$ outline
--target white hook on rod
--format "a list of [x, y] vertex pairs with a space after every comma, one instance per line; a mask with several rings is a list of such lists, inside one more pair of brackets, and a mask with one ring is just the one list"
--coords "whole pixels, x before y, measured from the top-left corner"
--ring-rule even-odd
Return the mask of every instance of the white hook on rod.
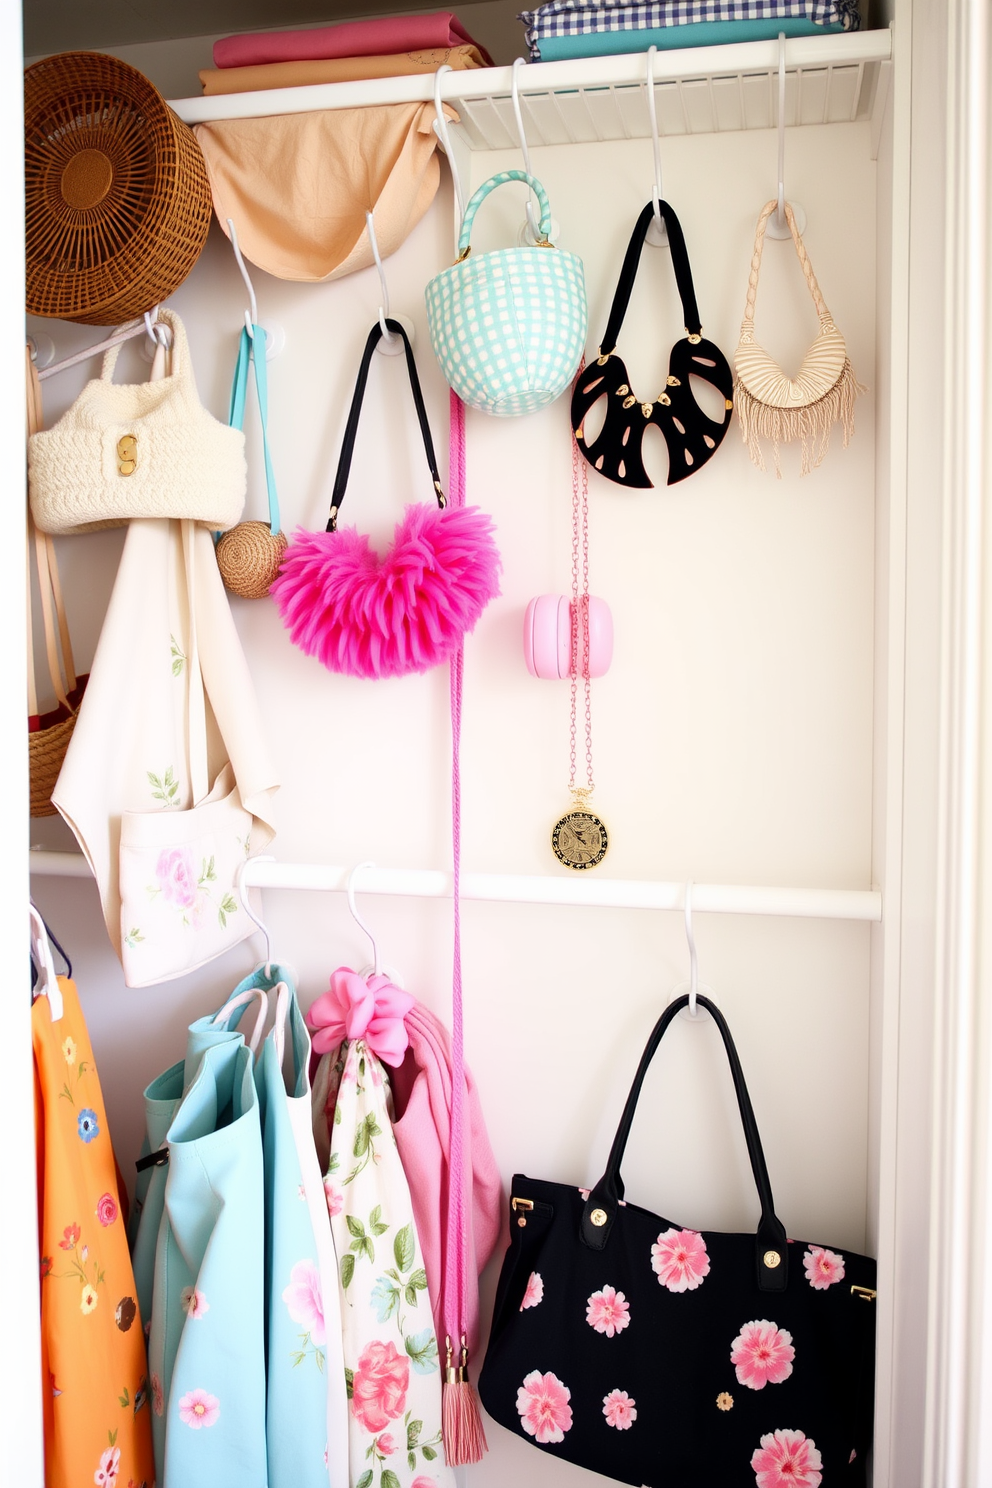
[[685, 926], [690, 958], [690, 979], [688, 1011], [691, 1017], [697, 1017], [698, 965], [698, 960], [693, 928], [692, 913], [692, 881], [687, 881], [685, 890], [684, 905]]
[[660, 203], [663, 199], [661, 152], [656, 107], [654, 69], [657, 52], [657, 45], [652, 45], [647, 51], [646, 92], [652, 139], [654, 164], [654, 178], [652, 191], [653, 219], [648, 228], [646, 241], [656, 246], [666, 246], [668, 241], [664, 219], [660, 210]]
[[445, 63], [438, 68], [434, 76], [434, 102], [436, 117], [434, 128], [442, 144], [452, 177], [456, 200], [458, 221], [455, 232], [456, 244], [459, 235], [466, 205], [464, 192], [454, 153], [441, 98], [441, 79], [443, 74], [453, 70], [450, 65]]
[[347, 891], [348, 906], [352, 917], [370, 941], [373, 957], [373, 972], [376, 976], [380, 975], [380, 962], [377, 942], [371, 931], [362, 918], [358, 911], [355, 900], [355, 881], [358, 874], [365, 868], [375, 870], [375, 863], [371, 861], [365, 861], [355, 866], [349, 876]]
[[374, 260], [381, 286], [381, 301], [378, 317], [382, 332], [382, 336], [375, 349], [387, 355], [397, 355], [404, 352], [403, 339], [389, 330], [386, 323], [388, 318], [400, 321], [412, 346], [414, 333], [413, 324], [406, 316], [391, 314], [388, 287], [375, 231], [373, 214], [372, 210], [367, 210], [365, 216], [367, 229]]
[[[766, 234], [775, 239], [783, 240], [791, 237], [791, 230], [785, 215], [785, 130], [786, 108], [786, 41], [785, 32], [779, 32], [777, 133], [778, 137], [777, 210], [770, 216], [766, 225]], [[789, 202], [800, 235], [804, 232], [806, 225], [806, 215], [801, 205], [795, 202]]]
[[[523, 120], [518, 87], [518, 68], [527, 64], [525, 58], [518, 56], [513, 63], [511, 71], [511, 98], [517, 129], [518, 138], [525, 172], [529, 175], [533, 173]], [[533, 194], [529, 192], [526, 204], [526, 225], [527, 239], [532, 245], [542, 238], [534, 204]]]
[[265, 943], [265, 975], [270, 977], [272, 964], [270, 935], [263, 921], [254, 911], [250, 904], [244, 878], [249, 863], [268, 862], [275, 862], [273, 855], [262, 855], [251, 858], [247, 858], [239, 865], [236, 877], [236, 885], [241, 905], [248, 917], [262, 933]]
[[[241, 250], [236, 227], [232, 218], [226, 218], [231, 243], [238, 267], [248, 292], [250, 305], [244, 312], [245, 324], [249, 337], [254, 339], [253, 327], [258, 324], [258, 316], [256, 294]], [[280, 325], [265, 329], [265, 337], [266, 361], [272, 360], [285, 346], [285, 331]]]

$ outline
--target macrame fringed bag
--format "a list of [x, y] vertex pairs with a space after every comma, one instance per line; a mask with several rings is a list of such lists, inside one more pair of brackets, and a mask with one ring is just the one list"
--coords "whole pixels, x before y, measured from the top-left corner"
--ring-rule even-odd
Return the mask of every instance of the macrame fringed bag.
[[742, 435], [753, 463], [761, 470], [766, 470], [761, 444], [762, 438], [772, 442], [776, 478], [780, 478], [779, 445], [798, 442], [801, 446], [800, 476], [804, 476], [821, 464], [827, 450], [833, 425], [840, 422], [843, 428], [843, 443], [846, 448], [854, 431], [855, 398], [868, 390], [856, 380], [844, 341], [824, 301], [789, 204], [785, 203], [785, 214], [820, 321], [820, 330], [807, 352], [795, 378], [788, 378], [754, 336], [754, 306], [767, 220], [778, 205], [774, 199], [763, 208], [758, 221], [740, 341], [735, 357], [736, 380], [734, 398]]

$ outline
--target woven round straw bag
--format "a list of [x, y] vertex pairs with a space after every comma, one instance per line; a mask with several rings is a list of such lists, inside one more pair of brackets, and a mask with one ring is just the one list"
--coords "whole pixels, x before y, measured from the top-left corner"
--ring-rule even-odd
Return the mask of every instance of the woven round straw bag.
[[205, 245], [211, 217], [211, 198], [203, 156], [193, 134], [140, 72], [115, 58], [94, 52], [67, 52], [44, 59], [25, 70], [26, 306], [28, 313], [96, 325], [120, 324], [164, 301], [185, 280]]

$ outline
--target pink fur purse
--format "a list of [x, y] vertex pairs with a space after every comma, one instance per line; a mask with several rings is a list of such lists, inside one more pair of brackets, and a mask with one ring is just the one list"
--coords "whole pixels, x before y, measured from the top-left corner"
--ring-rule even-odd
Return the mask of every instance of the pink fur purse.
[[412, 349], [401, 323], [389, 318], [386, 328], [403, 339], [408, 370], [437, 504], [411, 503], [395, 529], [393, 542], [383, 559], [371, 548], [369, 538], [354, 528], [337, 529], [337, 517], [346, 488], [372, 353], [383, 333], [377, 322], [367, 340], [344, 435], [326, 531], [313, 533], [298, 528], [271, 591], [293, 643], [333, 671], [360, 677], [388, 677], [426, 671], [450, 658], [498, 590], [500, 561], [490, 517], [476, 508], [446, 503]]

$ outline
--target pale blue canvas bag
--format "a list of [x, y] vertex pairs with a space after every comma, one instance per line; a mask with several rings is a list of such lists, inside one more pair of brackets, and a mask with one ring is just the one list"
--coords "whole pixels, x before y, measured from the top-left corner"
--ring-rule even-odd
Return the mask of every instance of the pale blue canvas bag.
[[[551, 403], [567, 388], [579, 365], [586, 339], [587, 311], [583, 264], [579, 256], [557, 248], [550, 242], [551, 212], [546, 190], [536, 178], [520, 170], [508, 170], [491, 177], [470, 197], [458, 241], [459, 259], [429, 282], [425, 294], [432, 347], [447, 382], [466, 404], [498, 417], [531, 413]], [[470, 234], [480, 204], [495, 188], [511, 181], [527, 182], [539, 201], [541, 236], [536, 244], [471, 255]]]

